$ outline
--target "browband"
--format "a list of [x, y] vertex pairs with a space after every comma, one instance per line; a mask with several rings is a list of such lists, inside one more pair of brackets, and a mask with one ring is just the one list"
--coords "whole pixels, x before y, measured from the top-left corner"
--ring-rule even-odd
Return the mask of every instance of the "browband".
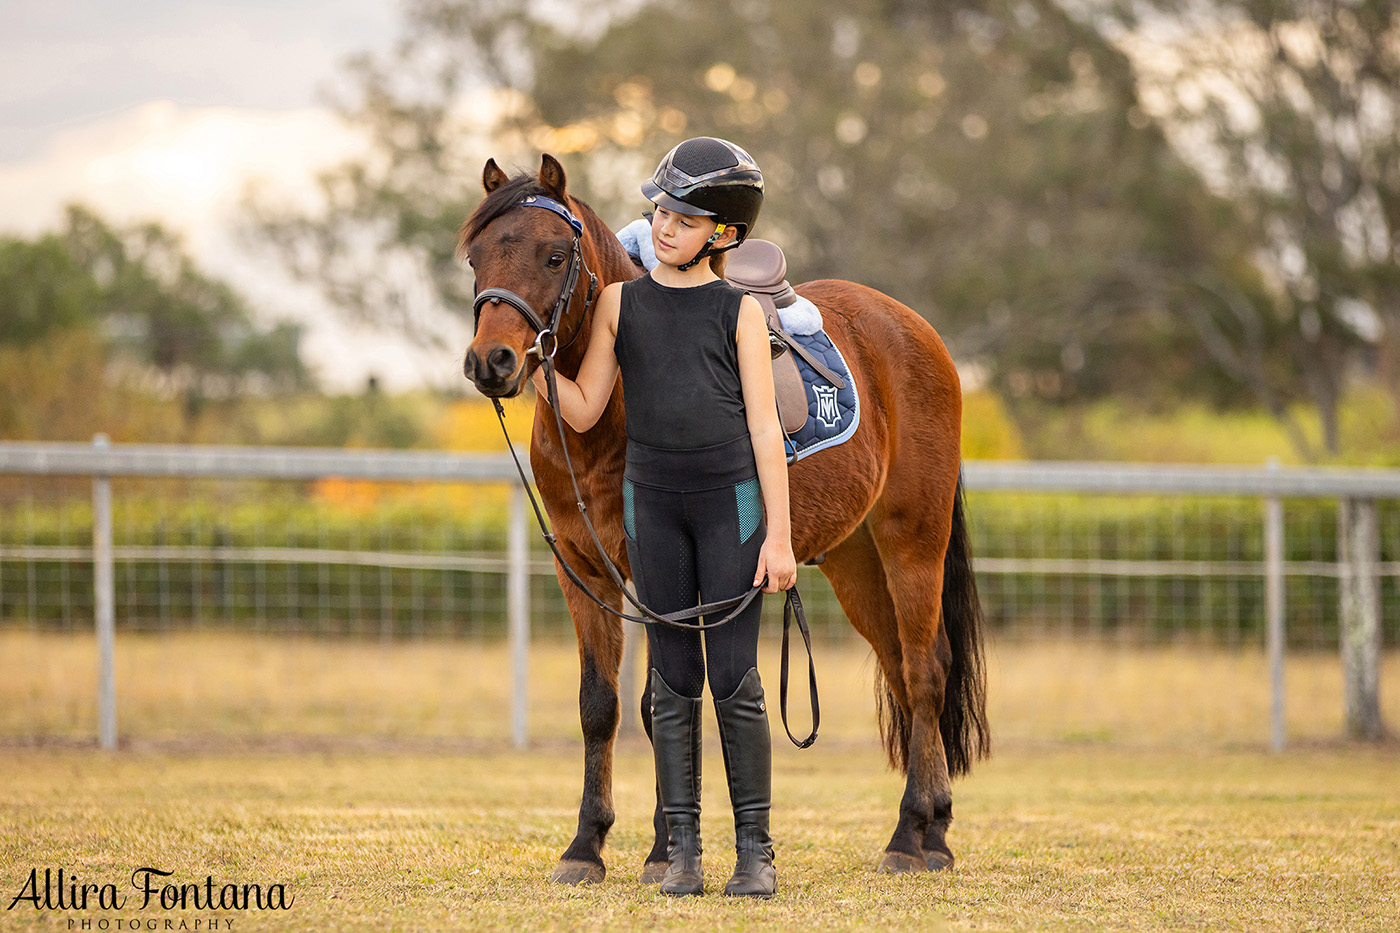
[[569, 209], [566, 205], [554, 199], [540, 195], [529, 195], [520, 202], [523, 205], [539, 207], [552, 211], [566, 221], [574, 231], [575, 235], [582, 236], [583, 226], [581, 222]]

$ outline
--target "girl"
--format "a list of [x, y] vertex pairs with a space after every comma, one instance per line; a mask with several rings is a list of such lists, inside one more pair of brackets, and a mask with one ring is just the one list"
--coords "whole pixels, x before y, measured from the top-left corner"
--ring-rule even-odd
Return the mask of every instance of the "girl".
[[[762, 204], [762, 175], [750, 155], [728, 141], [704, 137], [685, 141], [667, 154], [641, 192], [656, 205], [650, 232], [659, 265], [634, 282], [610, 285], [600, 296], [588, 349], [575, 381], [558, 378], [558, 398], [563, 418], [580, 433], [596, 423], [622, 373], [628, 439], [624, 480], [624, 523], [632, 575], [640, 600], [660, 614], [741, 595], [753, 584], [769, 594], [792, 587], [797, 575], [790, 534], [786, 462], [774, 398], [767, 329], [759, 303], [723, 280], [724, 254], [748, 237]], [[690, 632], [659, 625], [648, 625], [653, 746], [660, 797], [668, 832], [668, 866], [660, 891], [675, 896], [703, 894], [700, 835], [701, 692], [707, 677], [715, 703], [735, 820], [737, 860], [724, 894], [770, 898], [777, 886], [769, 827], [772, 752], [764, 696], [756, 665], [761, 599], [754, 599], [740, 616], [708, 633]], [[535, 370], [536, 388], [546, 392], [542, 370]]]

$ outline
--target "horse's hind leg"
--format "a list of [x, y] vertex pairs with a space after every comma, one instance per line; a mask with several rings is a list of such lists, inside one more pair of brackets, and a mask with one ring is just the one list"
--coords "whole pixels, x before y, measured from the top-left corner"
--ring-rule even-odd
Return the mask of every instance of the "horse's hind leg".
[[931, 495], [926, 480], [908, 496], [900, 496], [900, 490], [889, 485], [871, 517], [872, 531], [881, 554], [898, 625], [903, 664], [903, 679], [911, 721], [907, 751], [907, 781], [897, 824], [879, 869], [886, 872], [904, 872], [946, 868], [954, 862], [944, 836], [952, 815], [951, 781], [939, 724], [945, 698], [945, 686], [951, 662], [947, 639], [941, 631], [941, 603], [944, 555], [950, 535], [953, 485], [946, 490], [947, 509], [938, 508], [945, 496]]
[[837, 547], [828, 552], [822, 568], [854, 628], [873, 646], [883, 677], [883, 684], [877, 684], [884, 744], [892, 766], [903, 769], [908, 765], [909, 781], [905, 799], [901, 806], [899, 826], [881, 863], [881, 870], [921, 871], [924, 863], [919, 827], [928, 825], [937, 806], [923, 801], [922, 789], [934, 784], [926, 773], [929, 753], [921, 750], [926, 735], [911, 712], [919, 701], [911, 695], [906, 670], [908, 666], [895, 604], [886, 575], [886, 567], [867, 521]]
[[[861, 524], [849, 537], [827, 552], [820, 568], [831, 584], [834, 592], [852, 626], [870, 643], [875, 653], [894, 704], [901, 708], [907, 708], [902, 671], [902, 656], [894, 607], [886, 583], [881, 559], [867, 524]], [[892, 761], [897, 767], [904, 754], [903, 739], [899, 736], [886, 735], [886, 745]]]
[[[564, 590], [578, 637], [581, 672], [579, 699], [580, 717], [584, 741], [584, 783], [577, 832], [553, 873], [552, 881], [572, 885], [601, 883], [606, 872], [602, 856], [603, 845], [615, 818], [612, 791], [612, 775], [614, 744], [620, 717], [618, 678], [623, 650], [623, 635], [620, 623], [595, 605], [570, 584]], [[607, 581], [595, 578], [587, 582], [603, 598], [616, 589]]]

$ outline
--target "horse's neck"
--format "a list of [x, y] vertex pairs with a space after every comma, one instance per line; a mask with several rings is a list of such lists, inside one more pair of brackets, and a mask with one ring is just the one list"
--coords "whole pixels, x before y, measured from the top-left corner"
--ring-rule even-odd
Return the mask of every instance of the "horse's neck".
[[[598, 295], [610, 283], [630, 281], [639, 275], [637, 268], [615, 235], [596, 214], [576, 201], [576, 210], [586, 227], [593, 255], [589, 262], [590, 269], [598, 278]], [[571, 379], [576, 378], [592, 337], [593, 317], [597, 297], [590, 307], [579, 335], [568, 347], [560, 349], [555, 362], [559, 373]], [[625, 428], [619, 380], [594, 432], [604, 432], [610, 437], [615, 436], [619, 445], [625, 438]]]
[[599, 288], [609, 283], [632, 280], [639, 275], [638, 269], [614, 233], [590, 208], [582, 207], [582, 219], [588, 230], [589, 240], [593, 248], [597, 267], [594, 271], [599, 277]]
[[[592, 249], [585, 249], [588, 269], [597, 277], [597, 295], [610, 284], [632, 280], [639, 275], [637, 268], [613, 232], [586, 204], [573, 198], [573, 206], [587, 232], [586, 245]], [[576, 377], [591, 339], [594, 309], [597, 303], [596, 298], [589, 307], [580, 333], [570, 346], [560, 350], [556, 358], [556, 365], [560, 373], [572, 378]]]

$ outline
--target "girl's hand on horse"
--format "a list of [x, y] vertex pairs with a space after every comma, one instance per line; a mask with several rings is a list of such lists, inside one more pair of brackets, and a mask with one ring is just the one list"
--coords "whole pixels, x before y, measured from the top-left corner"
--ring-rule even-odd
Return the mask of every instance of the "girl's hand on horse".
[[[620, 304], [621, 283], [614, 283], [607, 286], [600, 295], [593, 317], [590, 342], [575, 379], [570, 379], [556, 372], [555, 381], [560, 414], [570, 427], [581, 433], [593, 428], [606, 407], [613, 392], [619, 371], [614, 348]], [[541, 398], [549, 399], [544, 366], [540, 365], [530, 376]]]
[[790, 541], [770, 536], [766, 538], [759, 555], [755, 576], [754, 585], [760, 585], [767, 576], [767, 582], [763, 589], [765, 593], [774, 593], [792, 588], [796, 582], [796, 562]]

